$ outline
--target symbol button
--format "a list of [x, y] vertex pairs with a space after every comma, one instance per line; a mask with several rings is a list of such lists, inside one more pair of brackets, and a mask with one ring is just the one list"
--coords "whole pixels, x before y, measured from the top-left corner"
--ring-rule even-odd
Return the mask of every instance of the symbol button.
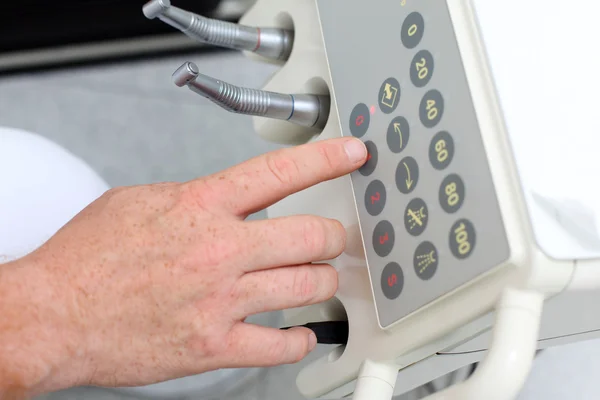
[[367, 211], [371, 216], [376, 216], [380, 214], [383, 210], [385, 206], [386, 200], [386, 190], [384, 185], [381, 181], [377, 180], [371, 183], [367, 188], [365, 196], [365, 203]]
[[458, 259], [462, 260], [468, 258], [474, 250], [476, 243], [476, 232], [472, 223], [464, 218], [455, 223], [451, 229], [449, 242], [450, 244], [450, 249], [453, 255]]
[[442, 209], [448, 213], [452, 214], [457, 212], [463, 205], [465, 197], [465, 186], [461, 178], [457, 174], [452, 174], [445, 178], [442, 183], [439, 192], [439, 198]]
[[439, 263], [439, 259], [437, 250], [431, 242], [424, 242], [416, 249], [413, 260], [413, 265], [416, 273], [419, 278], [426, 281], [431, 279], [437, 271]]
[[365, 135], [369, 127], [370, 123], [370, 111], [367, 105], [361, 103], [356, 106], [353, 110], [350, 117], [350, 129], [353, 136], [359, 138]]
[[396, 171], [396, 183], [397, 187], [401, 193], [405, 194], [409, 194], [414, 191], [418, 183], [419, 179], [419, 168], [417, 163], [415, 159], [411, 157], [405, 157], [399, 164]]
[[402, 292], [404, 285], [404, 274], [402, 268], [396, 263], [389, 263], [384, 269], [382, 273], [381, 280], [381, 284], [382, 290], [387, 299], [393, 300], [397, 299]]
[[425, 202], [421, 198], [416, 198], [409, 203], [406, 209], [404, 219], [405, 227], [409, 234], [416, 237], [422, 234], [426, 229], [428, 222], [429, 215], [428, 208]]
[[395, 240], [395, 232], [391, 223], [387, 221], [380, 221], [375, 228], [373, 236], [373, 244], [374, 250], [378, 256], [383, 257], [387, 257], [392, 251], [394, 246]]
[[366, 141], [365, 144], [368, 154], [366, 163], [359, 169], [359, 173], [364, 176], [370, 176], [375, 170], [377, 165], [378, 159], [378, 151], [376, 145], [371, 141]]
[[421, 102], [419, 111], [421, 123], [428, 128], [433, 128], [441, 121], [444, 111], [444, 99], [441, 93], [436, 90], [431, 90], [425, 94]]
[[427, 85], [430, 81], [433, 75], [434, 71], [434, 59], [432, 55], [428, 50], [422, 50], [417, 53], [413, 59], [411, 64], [410, 75], [412, 83], [417, 87], [421, 88]]
[[389, 114], [393, 112], [397, 107], [399, 103], [401, 95], [401, 90], [399, 82], [394, 78], [388, 78], [382, 85], [379, 94], [379, 105], [382, 112]]
[[407, 16], [402, 26], [402, 30], [401, 37], [403, 43], [406, 48], [412, 49], [418, 46], [422, 39], [424, 34], [425, 24], [424, 20], [421, 14], [417, 12], [413, 12]]
[[410, 137], [410, 127], [407, 120], [402, 117], [396, 117], [391, 123], [388, 128], [387, 137], [387, 142], [389, 147], [392, 152], [397, 154], [402, 152], [408, 144]]
[[453, 138], [451, 136], [448, 132], [443, 131], [435, 135], [430, 145], [429, 154], [431, 165], [437, 170], [443, 170], [449, 166], [453, 159], [455, 150]]

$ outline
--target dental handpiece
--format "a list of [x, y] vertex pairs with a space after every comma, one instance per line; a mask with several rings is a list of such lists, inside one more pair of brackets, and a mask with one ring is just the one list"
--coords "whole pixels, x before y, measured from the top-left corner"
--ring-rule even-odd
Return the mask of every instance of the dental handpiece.
[[176, 70], [173, 76], [174, 83], [179, 87], [187, 86], [190, 90], [210, 100], [221, 107], [231, 112], [248, 115], [283, 120], [302, 126], [322, 130], [326, 125], [329, 115], [331, 101], [329, 96], [302, 94], [289, 95], [235, 86], [230, 84], [199, 73], [198, 67], [193, 62], [186, 62]]
[[270, 59], [285, 61], [289, 58], [292, 50], [294, 39], [293, 31], [274, 28], [256, 28], [208, 18], [171, 6], [170, 0], [151, 0], [143, 6], [143, 13], [149, 19], [158, 18], [165, 23], [181, 31], [190, 37], [203, 43], [243, 51], [249, 51]]

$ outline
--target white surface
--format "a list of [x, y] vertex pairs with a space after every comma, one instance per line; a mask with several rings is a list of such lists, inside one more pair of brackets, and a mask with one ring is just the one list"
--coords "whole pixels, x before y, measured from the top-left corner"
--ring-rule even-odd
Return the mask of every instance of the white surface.
[[498, 305], [491, 346], [486, 358], [480, 363], [472, 377], [464, 382], [451, 387], [426, 398], [426, 400], [513, 400], [518, 396], [530, 372], [536, 352], [540, 321], [544, 298], [540, 293], [514, 290], [506, 290]]
[[19, 130], [0, 127], [0, 225], [0, 254], [9, 259], [24, 256], [41, 245], [75, 215], [107, 190], [108, 186], [100, 177], [78, 158], [43, 137]]
[[[504, 265], [474, 281], [469, 285], [440, 298], [384, 331], [380, 327], [375, 314], [370, 278], [367, 272], [360, 229], [350, 179], [346, 177], [322, 184], [289, 197], [268, 209], [269, 215], [275, 217], [298, 214], [313, 214], [341, 221], [348, 233], [347, 252], [331, 262], [338, 270], [340, 285], [336, 296], [343, 305], [350, 325], [350, 339], [344, 351], [333, 352], [303, 369], [298, 376], [297, 385], [302, 394], [310, 398], [325, 396], [329, 398], [351, 394], [361, 366], [366, 359], [382, 362], [394, 361], [403, 367], [424, 360], [438, 352], [469, 339], [488, 327], [487, 321], [476, 319], [492, 310], [505, 286], [542, 286], [550, 292], [558, 292], [567, 285], [573, 270], [572, 262], [556, 263], [534, 256], [533, 244], [528, 235], [525, 210], [518, 193], [519, 182], [514, 178], [512, 160], [507, 155], [509, 145], [505, 140], [483, 63], [471, 25], [470, 15], [463, 0], [454, 0], [449, 3], [462, 53], [485, 143], [511, 248], [511, 259]], [[241, 22], [245, 24], [259, 26], [284, 26], [282, 16], [289, 15], [296, 29], [295, 48], [289, 60], [263, 88], [270, 91], [287, 93], [311, 90], [309, 82], [321, 81], [331, 88], [331, 79], [320, 31], [316, 2], [301, 2], [293, 0], [260, 0]], [[261, 137], [280, 143], [297, 144], [312, 138], [279, 122], [255, 118], [255, 129]], [[330, 304], [289, 315], [288, 324], [299, 324], [335, 317], [337, 309]], [[334, 113], [317, 141], [341, 136], [335, 93], [332, 92]], [[421, 376], [424, 383], [439, 376], [432, 370]], [[406, 388], [399, 375], [397, 387], [400, 393]], [[460, 329], [475, 319], [468, 329]]]
[[392, 364], [377, 363], [366, 359], [361, 368], [352, 399], [355, 400], [392, 400], [394, 393], [394, 389], [398, 373], [398, 369], [396, 365]]
[[597, 110], [600, 99], [600, 55], [597, 50], [597, 40], [600, 35], [600, 25], [597, 18], [600, 7], [597, 2], [586, 0], [574, 0], [567, 2], [556, 0], [503, 1], [473, 0], [490, 61], [528, 203], [538, 242], [545, 253], [558, 259], [600, 257], [600, 233], [598, 226], [600, 215], [600, 194], [596, 182], [600, 166], [600, 121]]

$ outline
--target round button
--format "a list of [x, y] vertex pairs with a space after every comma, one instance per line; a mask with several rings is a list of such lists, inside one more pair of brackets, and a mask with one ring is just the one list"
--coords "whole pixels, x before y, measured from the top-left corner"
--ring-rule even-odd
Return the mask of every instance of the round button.
[[365, 135], [368, 130], [370, 123], [370, 111], [367, 105], [361, 103], [356, 106], [353, 110], [350, 117], [350, 129], [353, 136], [359, 138]]
[[405, 118], [401, 117], [396, 117], [390, 124], [388, 128], [387, 137], [387, 143], [391, 151], [396, 154], [401, 153], [405, 149], [408, 144], [410, 137], [410, 127], [408, 122]]
[[410, 202], [406, 208], [404, 219], [405, 227], [409, 234], [416, 237], [422, 234], [426, 229], [428, 222], [429, 215], [427, 206], [425, 202], [420, 198], [416, 198]]
[[472, 223], [465, 219], [461, 219], [454, 224], [451, 229], [449, 241], [451, 253], [458, 259], [466, 259], [473, 253], [476, 243], [476, 232]]
[[451, 136], [448, 132], [443, 131], [435, 135], [430, 144], [429, 155], [430, 161], [433, 167], [437, 170], [443, 170], [449, 166], [453, 159], [455, 150], [453, 138]]
[[430, 81], [433, 75], [435, 66], [434, 59], [432, 55], [429, 51], [425, 50], [420, 50], [415, 56], [412, 61], [410, 71], [410, 75], [412, 83], [417, 87], [421, 88], [427, 85]]
[[441, 93], [436, 90], [431, 90], [425, 94], [421, 102], [419, 111], [421, 123], [428, 128], [433, 128], [441, 121], [444, 111], [444, 99]]
[[368, 154], [366, 163], [359, 169], [359, 173], [366, 177], [371, 175], [375, 170], [377, 166], [378, 158], [378, 151], [376, 145], [371, 141], [366, 141], [365, 144]]
[[413, 260], [413, 265], [416, 273], [419, 278], [426, 281], [431, 279], [437, 271], [439, 263], [438, 252], [434, 245], [430, 242], [424, 242], [419, 245], [415, 252]]
[[398, 106], [400, 100], [401, 94], [401, 90], [400, 85], [397, 79], [393, 78], [388, 78], [382, 85], [379, 92], [379, 106], [382, 112], [386, 114], [389, 114], [395, 111]]
[[414, 191], [418, 183], [419, 179], [419, 167], [416, 160], [411, 157], [407, 157], [400, 161], [396, 171], [396, 184], [399, 191], [404, 194], [409, 194]]
[[366, 191], [365, 198], [365, 203], [367, 211], [371, 216], [376, 216], [380, 214], [383, 210], [385, 206], [386, 202], [386, 190], [384, 185], [381, 181], [377, 180], [369, 184]]
[[381, 284], [382, 290], [384, 294], [388, 299], [393, 300], [397, 299], [400, 295], [404, 287], [404, 274], [402, 269], [399, 264], [395, 263], [389, 263], [384, 269], [382, 273], [381, 280]]
[[407, 16], [402, 26], [402, 30], [401, 37], [403, 43], [406, 48], [411, 49], [415, 48], [421, 41], [424, 35], [425, 23], [423, 18], [421, 14], [417, 12], [413, 12]]
[[448, 213], [452, 214], [457, 212], [463, 205], [465, 198], [465, 186], [462, 179], [458, 175], [452, 174], [445, 178], [442, 183], [439, 192], [439, 198], [442, 209]]
[[387, 257], [392, 251], [394, 246], [395, 240], [395, 232], [391, 223], [387, 221], [380, 221], [375, 228], [373, 235], [373, 246], [375, 251], [378, 256], [383, 257]]

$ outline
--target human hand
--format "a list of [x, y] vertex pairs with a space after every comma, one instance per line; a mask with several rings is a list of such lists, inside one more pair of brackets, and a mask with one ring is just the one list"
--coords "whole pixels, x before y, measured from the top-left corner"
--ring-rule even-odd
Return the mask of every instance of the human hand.
[[13, 349], [13, 360], [36, 359], [36, 364], [15, 368], [36, 377], [33, 393], [81, 385], [110, 386], [139, 386], [225, 368], [272, 366], [300, 361], [315, 347], [316, 339], [309, 329], [297, 328], [285, 331], [247, 324], [243, 321], [250, 315], [319, 303], [330, 299], [337, 291], [337, 273], [331, 266], [310, 264], [336, 258], [344, 251], [345, 231], [339, 222], [312, 216], [298, 216], [262, 221], [246, 221], [246, 217], [291, 194], [324, 181], [345, 175], [359, 168], [366, 160], [366, 149], [360, 141], [353, 139], [334, 139], [266, 154], [218, 174], [186, 183], [168, 183], [111, 190], [85, 209], [36, 252], [0, 269], [0, 283], [16, 285], [20, 292], [2, 299], [8, 307], [0, 312], [22, 321], [0, 330], [0, 365], [7, 348], [3, 343], [25, 343], [20, 349]]

